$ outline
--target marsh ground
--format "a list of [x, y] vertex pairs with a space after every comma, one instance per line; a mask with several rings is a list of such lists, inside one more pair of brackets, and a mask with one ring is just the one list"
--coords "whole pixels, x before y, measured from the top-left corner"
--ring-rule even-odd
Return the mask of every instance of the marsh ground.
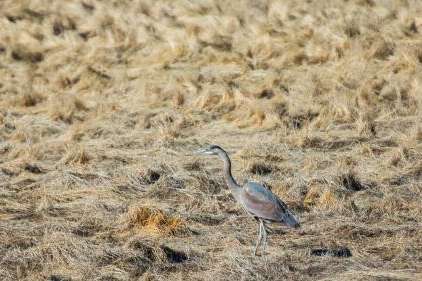
[[[422, 2], [395, 0], [305, 1], [90, 1], [6, 0], [0, 2], [0, 279], [5, 280], [416, 280], [422, 278], [422, 126]], [[217, 159], [194, 156], [191, 151], [210, 143], [218, 144], [230, 151], [234, 164], [234, 175], [241, 181], [248, 178], [266, 182], [301, 218], [302, 230], [277, 232], [269, 236], [267, 255], [252, 257], [251, 251], [256, 235], [256, 225], [234, 202], [221, 177], [221, 164]], [[334, 249], [345, 246], [352, 253], [350, 257], [318, 256], [318, 249]]]

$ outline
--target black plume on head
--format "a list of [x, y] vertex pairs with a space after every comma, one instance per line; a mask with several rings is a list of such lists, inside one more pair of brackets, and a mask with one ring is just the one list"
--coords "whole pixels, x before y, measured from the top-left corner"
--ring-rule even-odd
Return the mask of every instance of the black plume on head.
[[224, 151], [225, 150], [220, 147], [221, 146], [215, 145], [210, 145], [209, 149], [211, 150], [215, 149], [219, 149]]

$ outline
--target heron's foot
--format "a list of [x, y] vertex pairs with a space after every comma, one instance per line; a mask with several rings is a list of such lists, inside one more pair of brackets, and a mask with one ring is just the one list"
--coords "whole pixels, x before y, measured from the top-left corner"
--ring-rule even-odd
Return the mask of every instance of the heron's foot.
[[266, 253], [266, 247], [264, 246], [262, 247], [261, 248], [259, 252], [258, 249], [259, 248], [255, 248], [253, 252], [253, 255], [256, 256], [264, 256]]
[[257, 257], [260, 257], [265, 255], [265, 252], [263, 251], [259, 251], [261, 252], [254, 251], [253, 255]]
[[265, 242], [263, 243], [262, 252], [265, 253], [267, 248], [267, 243]]

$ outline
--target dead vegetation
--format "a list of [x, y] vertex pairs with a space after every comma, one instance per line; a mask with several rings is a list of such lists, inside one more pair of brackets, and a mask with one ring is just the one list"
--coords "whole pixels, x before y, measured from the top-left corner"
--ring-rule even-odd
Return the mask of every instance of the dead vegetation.
[[[404, 280], [422, 279], [422, 126], [422, 51], [422, 4], [418, 1], [251, 1], [153, 1], [41, 0], [19, 1], [0, 1], [0, 279], [5, 280]], [[256, 237], [256, 226], [234, 202], [221, 176], [221, 163], [216, 159], [195, 156], [192, 151], [209, 142], [219, 144], [232, 154], [235, 177], [241, 182], [247, 178], [264, 182], [291, 206], [301, 219], [303, 229], [296, 231], [273, 230], [265, 257], [252, 258], [251, 249]]]
[[[142, 207], [131, 207], [128, 211], [125, 217], [123, 218], [121, 223], [122, 227], [122, 232], [134, 230], [136, 232], [146, 233], [150, 232], [154, 232], [165, 235], [175, 234], [182, 231], [184, 227], [184, 222], [180, 218], [172, 217], [166, 214], [160, 210], [152, 210], [148, 207]], [[134, 233], [130, 233], [130, 235], [134, 235]]]

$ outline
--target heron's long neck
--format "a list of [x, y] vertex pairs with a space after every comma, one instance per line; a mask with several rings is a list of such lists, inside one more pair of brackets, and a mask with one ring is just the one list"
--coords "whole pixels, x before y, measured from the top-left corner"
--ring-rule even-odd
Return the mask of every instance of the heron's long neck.
[[233, 177], [231, 171], [231, 162], [227, 154], [222, 152], [223, 153], [219, 153], [219, 155], [223, 161], [224, 163], [224, 176], [227, 184], [232, 191], [237, 191], [242, 188], [237, 184], [237, 183]]

